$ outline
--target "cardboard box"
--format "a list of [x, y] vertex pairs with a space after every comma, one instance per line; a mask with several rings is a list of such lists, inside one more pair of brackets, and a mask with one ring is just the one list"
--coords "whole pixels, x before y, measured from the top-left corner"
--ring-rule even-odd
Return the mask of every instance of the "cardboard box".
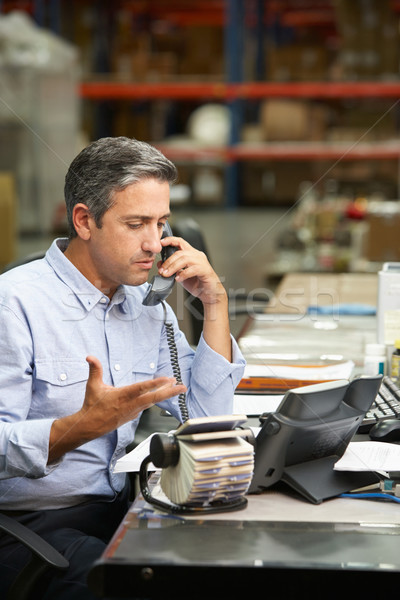
[[289, 44], [280, 46], [270, 45], [267, 48], [266, 61], [266, 80], [273, 81], [317, 81], [326, 79], [328, 71], [328, 50], [321, 44], [317, 44], [296, 42]]
[[284, 99], [269, 99], [262, 103], [260, 111], [260, 118], [264, 141], [320, 141], [324, 139], [328, 120], [328, 108], [302, 100]]
[[212, 26], [191, 26], [183, 29], [181, 53], [178, 59], [177, 67], [179, 76], [197, 76], [201, 75], [209, 77], [216, 77], [220, 78], [224, 76], [224, 36], [221, 28]]
[[369, 227], [366, 248], [366, 258], [371, 261], [376, 262], [400, 261], [400, 238], [399, 234], [400, 228], [400, 213], [385, 212], [380, 213], [376, 212], [369, 215], [367, 220]]
[[300, 185], [303, 181], [314, 181], [313, 166], [311, 163], [302, 161], [292, 161], [289, 163], [278, 161], [273, 161], [269, 163], [262, 161], [256, 161], [252, 162], [244, 162], [241, 166], [241, 194], [244, 204], [267, 205], [273, 205], [277, 204], [292, 205], [298, 198]]
[[14, 176], [10, 173], [4, 172], [0, 172], [0, 267], [3, 267], [15, 259], [16, 253], [16, 196]]
[[337, 0], [334, 4], [338, 29], [341, 39], [341, 45], [340, 58], [343, 66], [344, 74], [347, 78], [366, 79], [372, 77], [398, 76], [399, 48], [397, 25], [397, 17], [391, 3], [380, 0]]

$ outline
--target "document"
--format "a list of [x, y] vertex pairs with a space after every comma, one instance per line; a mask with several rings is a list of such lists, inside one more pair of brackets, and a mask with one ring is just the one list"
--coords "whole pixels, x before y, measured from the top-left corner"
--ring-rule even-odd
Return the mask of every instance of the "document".
[[329, 365], [318, 365], [308, 366], [248, 364], [245, 368], [244, 375], [237, 388], [234, 398], [233, 410], [234, 414], [244, 414], [248, 416], [258, 416], [265, 412], [276, 412], [286, 392], [291, 389], [324, 381], [343, 379], [350, 379], [354, 369], [354, 364], [351, 360], [343, 362]]
[[244, 377], [266, 377], [302, 380], [312, 380], [316, 381], [332, 379], [347, 379], [351, 377], [354, 369], [354, 362], [350, 360], [334, 364], [324, 365], [293, 365], [271, 364], [249, 364], [245, 366]]
[[234, 414], [245, 414], [248, 416], [258, 416], [266, 412], [276, 412], [283, 397], [283, 393], [279, 395], [275, 394], [271, 395], [265, 394], [234, 394], [233, 410]]
[[371, 441], [363, 442], [351, 442], [348, 446], [342, 458], [335, 464], [334, 469], [342, 471], [370, 471], [381, 472], [400, 471], [400, 445], [391, 443]]
[[[150, 443], [151, 439], [154, 434], [151, 434], [135, 448], [117, 461], [114, 468], [113, 472], [117, 473], [126, 472], [139, 472], [141, 464], [145, 458], [149, 455], [150, 451]], [[152, 463], [149, 463], [148, 468], [149, 471], [158, 471]]]

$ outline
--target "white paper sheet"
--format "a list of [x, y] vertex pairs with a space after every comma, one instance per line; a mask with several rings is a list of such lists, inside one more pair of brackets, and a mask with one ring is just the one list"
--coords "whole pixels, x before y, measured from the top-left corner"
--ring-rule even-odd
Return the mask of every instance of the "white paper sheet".
[[[114, 468], [114, 473], [125, 472], [139, 472], [141, 463], [149, 454], [150, 441], [153, 434], [152, 434], [143, 441], [135, 448], [117, 461]], [[156, 469], [152, 463], [149, 463], [148, 468], [150, 470], [155, 471]]]
[[351, 442], [348, 446], [344, 455], [334, 466], [335, 470], [348, 471], [379, 471], [383, 472], [400, 471], [400, 446], [392, 443], [369, 441], [363, 442]]
[[234, 394], [233, 413], [236, 414], [245, 414], [248, 416], [258, 416], [265, 412], [275, 412], [277, 409], [284, 395], [250, 394]]

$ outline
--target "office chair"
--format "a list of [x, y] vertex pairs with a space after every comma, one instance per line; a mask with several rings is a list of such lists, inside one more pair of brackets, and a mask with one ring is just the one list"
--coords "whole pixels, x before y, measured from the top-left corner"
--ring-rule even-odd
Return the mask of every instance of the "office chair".
[[20, 542], [31, 551], [32, 555], [30, 560], [27, 564], [17, 576], [10, 588], [5, 600], [34, 600], [38, 598], [37, 591], [37, 586], [43, 574], [50, 569], [54, 569], [58, 571], [63, 571], [67, 569], [69, 564], [66, 558], [37, 534], [11, 517], [7, 515], [0, 513], [0, 531], [10, 535]]
[[21, 258], [15, 260], [9, 263], [4, 267], [2, 271], [3, 273], [10, 270], [15, 267], [19, 266], [44, 257], [46, 253], [46, 251], [41, 250], [29, 254]]
[[[40, 579], [45, 572], [52, 569], [59, 571], [66, 570], [69, 565], [68, 561], [54, 548], [41, 537], [37, 534], [11, 517], [0, 512], [0, 531], [11, 536], [21, 543], [31, 551], [31, 559], [18, 575], [9, 589], [6, 600], [32, 600], [37, 598], [37, 588]], [[6, 265], [2, 272], [6, 272], [15, 267], [41, 258], [45, 255], [45, 251], [37, 251], [14, 261]]]
[[[254, 294], [250, 297], [245, 293], [236, 293], [230, 297], [228, 294], [229, 308], [229, 317], [234, 318], [240, 315], [248, 315], [256, 313], [263, 313], [270, 299], [266, 290], [265, 294]], [[171, 226], [174, 234], [184, 239], [195, 248], [205, 253], [210, 263], [212, 262], [204, 236], [197, 222], [191, 218], [184, 218], [172, 222]], [[192, 341], [193, 345], [197, 345], [203, 328], [203, 306], [200, 300], [192, 297], [190, 303], [191, 307], [189, 311], [192, 331]], [[185, 291], [186, 296], [190, 297], [189, 293]]]

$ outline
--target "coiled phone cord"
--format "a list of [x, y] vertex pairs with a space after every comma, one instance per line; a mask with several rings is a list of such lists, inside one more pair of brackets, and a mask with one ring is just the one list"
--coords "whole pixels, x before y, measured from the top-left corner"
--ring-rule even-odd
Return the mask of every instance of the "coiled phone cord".
[[[144, 498], [148, 503], [168, 512], [178, 514], [196, 514], [213, 513], [237, 510], [244, 508], [247, 504], [247, 499], [241, 496], [225, 502], [221, 500], [212, 502], [208, 505], [197, 506], [184, 504], [178, 505], [172, 503], [168, 503], [156, 498], [152, 495], [148, 486], [148, 474], [147, 467], [152, 461], [156, 467], [167, 467], [173, 452], [175, 453], [173, 461], [179, 460], [179, 446], [176, 439], [172, 439], [168, 442], [173, 446], [165, 449], [165, 453], [159, 456], [157, 460], [155, 455], [152, 456], [152, 447], [157, 441], [157, 436], [167, 435], [165, 434], [156, 434], [152, 439], [150, 443], [150, 454], [141, 463], [139, 474], [139, 480], [141, 492]], [[162, 302], [164, 313], [164, 325], [166, 329], [167, 343], [169, 348], [173, 373], [177, 383], [182, 383], [182, 380], [178, 357], [178, 353], [176, 345], [173, 324], [167, 321], [167, 310], [164, 302]], [[186, 401], [186, 394], [183, 393], [178, 396], [178, 401], [182, 422], [188, 421], [189, 417]], [[169, 464], [176, 464], [174, 461]]]
[[[182, 379], [177, 349], [175, 341], [175, 337], [173, 325], [172, 323], [167, 321], [167, 311], [164, 301], [162, 304], [164, 311], [164, 324], [166, 331], [167, 342], [170, 354], [171, 364], [174, 376], [178, 384], [183, 384]], [[182, 420], [183, 423], [189, 419], [189, 415], [186, 400], [186, 393], [181, 393], [178, 397], [178, 403]]]

